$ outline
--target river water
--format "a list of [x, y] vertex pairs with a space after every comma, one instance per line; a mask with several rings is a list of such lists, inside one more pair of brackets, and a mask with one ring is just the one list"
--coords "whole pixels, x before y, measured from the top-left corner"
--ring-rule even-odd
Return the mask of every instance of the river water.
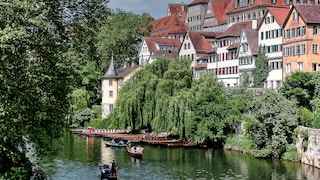
[[144, 152], [142, 161], [128, 156], [125, 148], [118, 148], [106, 147], [102, 138], [89, 137], [76, 135], [68, 132], [59, 142], [54, 144], [55, 147], [60, 148], [59, 153], [54, 156], [49, 156], [44, 166], [45, 171], [48, 175], [48, 179], [57, 180], [98, 180], [100, 172], [98, 168], [100, 164], [108, 164], [114, 159], [120, 168], [118, 173], [119, 179], [123, 180], [150, 179], [168, 180], [175, 179], [185, 179], [189, 180], [194, 179], [207, 180], [205, 179], [222, 180], [276, 180], [280, 179], [297, 180], [303, 179], [310, 180], [320, 179], [320, 170], [311, 166], [295, 163], [257, 159], [250, 156], [228, 151], [209, 149], [187, 148], [170, 148], [150, 146], [144, 145]]

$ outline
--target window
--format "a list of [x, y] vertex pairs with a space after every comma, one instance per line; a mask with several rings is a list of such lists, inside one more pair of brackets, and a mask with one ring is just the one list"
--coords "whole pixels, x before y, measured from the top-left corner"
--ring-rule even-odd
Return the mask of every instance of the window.
[[318, 63], [312, 63], [312, 71], [318, 71]]
[[296, 32], [295, 28], [292, 28], [291, 31], [291, 37], [296, 37], [295, 32]]
[[109, 91], [109, 97], [113, 97], [113, 91]]
[[288, 63], [286, 65], [286, 73], [290, 73], [291, 71], [291, 65], [292, 64]]
[[277, 89], [279, 87], [281, 87], [281, 81], [279, 80], [277, 82], [276, 80], [276, 85]]
[[298, 62], [297, 65], [297, 71], [303, 71], [303, 63], [302, 62]]
[[318, 33], [318, 26], [317, 25], [313, 25], [313, 35], [317, 35]]
[[190, 49], [190, 43], [188, 43], [188, 49]]
[[246, 44], [243, 44], [243, 52], [247, 52], [248, 50], [248, 44], [244, 43]]
[[296, 30], [296, 34], [297, 36], [301, 36], [301, 32], [300, 27], [297, 27]]
[[302, 26], [301, 31], [301, 36], [307, 35], [306, 34], [306, 26]]
[[293, 15], [293, 20], [296, 21], [298, 20], [298, 12], [294, 12]]
[[312, 47], [312, 51], [314, 54], [318, 54], [318, 44], [313, 44]]
[[109, 111], [112, 111], [113, 109], [113, 104], [109, 104]]
[[303, 45], [305, 44], [301, 45], [301, 54], [305, 54], [305, 45]]
[[112, 86], [113, 82], [112, 80], [109, 80], [109, 86]]
[[262, 31], [261, 33], [261, 40], [265, 39], [264, 38], [264, 35], [263, 37], [264, 33]]

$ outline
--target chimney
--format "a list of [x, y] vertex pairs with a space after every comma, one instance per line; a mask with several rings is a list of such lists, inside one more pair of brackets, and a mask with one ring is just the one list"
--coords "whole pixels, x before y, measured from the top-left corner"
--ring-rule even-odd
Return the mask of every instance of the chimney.
[[184, 2], [181, 2], [181, 11], [184, 12]]
[[252, 21], [252, 29], [256, 29], [257, 27], [257, 20], [255, 19], [253, 20]]

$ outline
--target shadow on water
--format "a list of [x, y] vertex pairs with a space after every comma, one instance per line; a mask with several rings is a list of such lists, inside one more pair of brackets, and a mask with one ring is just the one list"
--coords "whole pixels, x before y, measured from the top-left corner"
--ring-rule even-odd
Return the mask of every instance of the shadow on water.
[[87, 180], [94, 179], [99, 179], [99, 170], [98, 168], [100, 164], [108, 164], [114, 159], [117, 163], [119, 167], [119, 179], [129, 180], [134, 179], [238, 179], [248, 180], [269, 179], [320, 179], [320, 170], [306, 165], [302, 165], [295, 163], [257, 159], [250, 156], [228, 151], [208, 149], [184, 148], [169, 148], [149, 146], [144, 146], [144, 152], [143, 159], [136, 159], [128, 155], [125, 148], [115, 147], [106, 147], [102, 138], [97, 138], [68, 134], [62, 140], [63, 143], [57, 143], [54, 145], [61, 148], [60, 152], [53, 157], [48, 157], [48, 163], [45, 164], [45, 170], [48, 175], [48, 179], [60, 180], [69, 179]]

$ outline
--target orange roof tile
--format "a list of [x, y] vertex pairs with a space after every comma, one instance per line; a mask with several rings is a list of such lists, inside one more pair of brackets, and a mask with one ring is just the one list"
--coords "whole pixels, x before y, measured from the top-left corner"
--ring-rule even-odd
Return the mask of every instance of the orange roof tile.
[[289, 7], [285, 8], [277, 8], [272, 7], [268, 8], [268, 10], [270, 13], [271, 14], [275, 17], [275, 19], [280, 26], [282, 26], [286, 18], [287, 17], [290, 10], [290, 8]]
[[228, 22], [228, 18], [226, 14], [226, 9], [227, 11], [228, 3], [229, 5], [231, 0], [227, 0], [223, 1], [219, 0], [209, 0], [211, 1], [211, 5], [212, 11], [213, 12], [215, 17], [216, 17], [218, 24], [226, 23]]
[[239, 3], [237, 7], [235, 7], [235, 0], [231, 0], [226, 10], [226, 14], [231, 13], [237, 12], [253, 8], [254, 7], [268, 6], [269, 7], [283, 7], [287, 6], [288, 7], [290, 5], [286, 5], [285, 0], [277, 0], [276, 3], [272, 3], [272, 1], [270, 0], [262, 0], [248, 1], [248, 5], [247, 6], [239, 7]]
[[174, 15], [167, 16], [165, 17], [151, 22], [153, 29], [150, 35], [152, 37], [168, 37], [169, 34], [183, 34], [183, 35], [187, 32], [188, 28], [183, 21], [180, 20], [177, 14], [172, 14]]

